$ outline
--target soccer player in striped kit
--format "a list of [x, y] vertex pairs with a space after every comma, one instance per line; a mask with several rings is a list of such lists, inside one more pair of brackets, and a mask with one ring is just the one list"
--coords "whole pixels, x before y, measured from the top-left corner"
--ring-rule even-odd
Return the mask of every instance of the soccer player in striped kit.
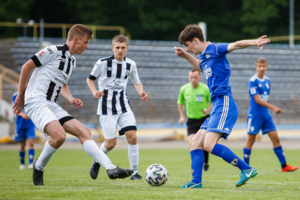
[[[181, 33], [179, 37], [180, 44], [185, 46], [186, 51], [178, 47], [174, 47], [176, 55], [187, 60], [191, 64], [199, 71], [204, 73], [206, 77], [208, 87], [211, 94], [211, 100], [213, 105], [210, 116], [203, 124], [199, 130], [189, 143], [190, 152], [192, 161], [192, 171], [193, 179], [181, 188], [202, 188], [202, 172], [204, 160], [203, 157], [203, 149], [221, 158], [228, 163], [239, 168], [241, 171], [240, 178], [236, 185], [238, 187], [244, 184], [251, 178], [257, 174], [257, 170], [247, 164], [226, 146], [218, 144], [218, 140], [222, 137], [226, 139], [229, 135], [238, 117], [238, 108], [232, 95], [229, 80], [231, 73], [230, 65], [226, 57], [226, 54], [234, 50], [242, 49], [251, 46], [257, 46], [262, 50], [264, 44], [265, 44], [271, 41], [265, 38], [267, 36], [263, 36], [255, 40], [243, 40], [232, 43], [225, 43], [217, 44], [208, 42], [204, 40], [202, 29], [195, 25], [188, 25]], [[199, 60], [192, 56], [188, 52], [192, 53], [196, 55], [200, 54]]]
[[[134, 83], [134, 86], [140, 97], [143, 102], [147, 102], [148, 96], [143, 90], [143, 86], [139, 79], [136, 62], [124, 56], [128, 50], [128, 37], [121, 35], [113, 37], [112, 44], [112, 48], [114, 55], [104, 58], [98, 60], [94, 66], [89, 77], [87, 79], [87, 83], [95, 98], [99, 99], [97, 114], [100, 115], [99, 121], [102, 127], [105, 141], [99, 148], [106, 154], [115, 147], [117, 140], [116, 128], [118, 129], [119, 135], [125, 135], [128, 142], [128, 156], [130, 164], [130, 168], [134, 171], [131, 177], [131, 180], [142, 180], [142, 177], [138, 174], [139, 154], [139, 147], [137, 142], [136, 129], [137, 131], [135, 117], [130, 107], [126, 92], [128, 78]], [[98, 175], [100, 164], [94, 160], [90, 170], [91, 178], [96, 179]], [[96, 88], [94, 82], [98, 77], [98, 91]]]
[[[132, 170], [120, 168], [113, 165], [111, 161], [99, 148], [91, 136], [90, 130], [60, 107], [57, 103], [57, 99], [60, 93], [74, 106], [81, 108], [83, 104], [81, 100], [73, 97], [67, 84], [76, 66], [76, 60], [73, 54], [81, 55], [88, 47], [88, 43], [93, 34], [89, 28], [81, 24], [76, 24], [69, 30], [66, 44], [57, 46], [53, 45], [47, 47], [37, 53], [28, 61], [22, 67], [19, 84], [19, 92], [13, 107], [15, 114], [19, 114], [22, 110], [24, 105], [26, 113], [40, 131], [45, 133], [50, 137], [46, 142], [43, 150], [39, 157], [33, 164], [33, 181], [35, 185], [44, 185], [43, 176], [44, 168], [50, 160], [52, 156], [65, 141], [67, 132], [79, 138], [84, 150], [92, 157], [104, 166], [107, 171], [108, 176], [112, 179], [129, 177], [133, 172]], [[27, 83], [31, 70], [34, 70], [28, 84]], [[25, 94], [25, 106], [24, 103], [24, 92]]]

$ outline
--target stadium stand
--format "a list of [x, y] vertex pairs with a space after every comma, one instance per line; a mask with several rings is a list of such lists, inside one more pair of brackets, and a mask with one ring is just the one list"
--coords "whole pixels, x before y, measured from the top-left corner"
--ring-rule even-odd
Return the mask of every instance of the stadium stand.
[[[183, 59], [176, 57], [173, 47], [180, 45], [176, 41], [153, 41], [131, 40], [129, 46], [128, 57], [136, 61], [138, 67], [139, 75], [144, 87], [150, 98], [146, 104], [140, 101], [131, 81], [128, 82], [128, 88], [127, 93], [138, 123], [159, 123], [166, 122], [173, 123], [177, 122], [179, 116], [177, 108], [177, 96], [180, 88], [183, 84], [188, 83], [187, 77], [189, 69], [193, 67]], [[245, 123], [248, 105], [248, 81], [251, 76], [255, 74], [254, 61], [259, 57], [263, 57], [267, 58], [269, 67], [267, 75], [271, 80], [272, 86], [270, 98], [270, 102], [275, 105], [282, 108], [284, 112], [282, 116], [273, 116], [275, 123], [293, 123], [300, 122], [300, 117], [296, 115], [300, 112], [300, 95], [299, 84], [300, 68], [299, 64], [300, 58], [300, 46], [296, 45], [295, 49], [290, 49], [288, 45], [274, 44], [269, 44], [264, 46], [263, 52], [253, 47], [231, 53], [227, 56], [232, 68], [232, 75], [230, 81], [234, 98], [235, 98], [239, 108], [239, 117], [238, 122]], [[84, 123], [89, 123], [98, 124], [98, 116], [96, 115], [97, 101], [93, 97], [86, 84], [86, 80], [92, 68], [98, 59], [112, 55], [111, 46], [111, 40], [92, 40], [89, 45], [89, 49], [84, 52], [82, 56], [75, 56], [77, 60], [77, 67], [74, 71], [73, 76], [68, 83], [73, 96], [82, 99], [84, 105], [82, 109], [77, 110], [72, 106], [66, 105], [70, 113]], [[40, 42], [31, 38], [24, 38], [20, 37], [14, 44], [10, 50], [17, 66], [17, 71], [20, 72], [21, 66], [35, 53], [44, 47], [50, 44], [56, 45], [65, 43], [65, 39], [45, 38], [46, 42]], [[64, 107], [65, 103], [64, 99], [60, 96], [59, 103]], [[205, 78], [201, 73], [202, 82], [206, 83]]]

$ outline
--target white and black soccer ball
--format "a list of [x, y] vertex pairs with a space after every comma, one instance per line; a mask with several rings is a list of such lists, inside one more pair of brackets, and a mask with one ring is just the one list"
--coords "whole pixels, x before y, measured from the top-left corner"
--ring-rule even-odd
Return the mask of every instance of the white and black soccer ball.
[[160, 186], [164, 184], [168, 179], [168, 172], [166, 168], [163, 165], [159, 164], [151, 164], [147, 169], [145, 173], [145, 178], [149, 185], [150, 184], [152, 186]]

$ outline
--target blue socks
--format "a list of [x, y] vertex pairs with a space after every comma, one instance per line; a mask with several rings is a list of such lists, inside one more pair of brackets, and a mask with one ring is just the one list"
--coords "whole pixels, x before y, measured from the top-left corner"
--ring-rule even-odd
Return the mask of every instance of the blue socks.
[[279, 147], [273, 148], [273, 149], [275, 153], [279, 160], [282, 167], [283, 169], [286, 165], [286, 159], [283, 151], [282, 146], [277, 146]]
[[213, 149], [212, 151], [212, 155], [213, 154], [220, 157], [224, 160], [230, 164], [233, 164], [231, 165], [236, 166], [242, 171], [242, 170], [251, 169], [251, 167], [242, 160], [236, 155], [228, 148], [227, 147], [220, 144], [216, 144]]
[[249, 165], [249, 162], [251, 153], [251, 149], [244, 148], [243, 151], [244, 158], [244, 162]]
[[23, 152], [19, 151], [20, 163], [24, 165], [25, 163], [24, 158], [25, 160], [25, 151]]
[[33, 162], [34, 158], [35, 150], [33, 149], [29, 149], [28, 152], [29, 160], [29, 164], [31, 164]]
[[204, 157], [203, 150], [201, 149], [197, 149], [190, 152], [192, 162], [191, 164], [192, 170], [192, 174], [193, 178], [191, 182], [197, 184], [202, 182], [202, 172], [204, 161]]

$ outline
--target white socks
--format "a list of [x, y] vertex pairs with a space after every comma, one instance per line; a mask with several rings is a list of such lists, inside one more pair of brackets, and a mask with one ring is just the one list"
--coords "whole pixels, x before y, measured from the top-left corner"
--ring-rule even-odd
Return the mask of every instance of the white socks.
[[101, 150], [106, 154], [111, 150], [107, 150], [105, 147], [105, 142], [103, 142], [100, 147], [100, 151]]
[[53, 148], [48, 142], [48, 139], [45, 144], [44, 148], [35, 165], [35, 168], [38, 170], [43, 171], [44, 167], [45, 167], [51, 158], [54, 153], [55, 153], [57, 149]]
[[138, 144], [134, 145], [132, 145], [128, 144], [128, 156], [130, 164], [130, 169], [134, 171], [133, 175], [137, 174], [138, 172], [139, 156], [139, 146]]
[[112, 162], [103, 151], [99, 149], [95, 141], [93, 140], [87, 140], [83, 145], [84, 150], [92, 157], [93, 157], [95, 161], [96, 161], [107, 170], [108, 169], [112, 169], [116, 168], [116, 166], [112, 164]]

